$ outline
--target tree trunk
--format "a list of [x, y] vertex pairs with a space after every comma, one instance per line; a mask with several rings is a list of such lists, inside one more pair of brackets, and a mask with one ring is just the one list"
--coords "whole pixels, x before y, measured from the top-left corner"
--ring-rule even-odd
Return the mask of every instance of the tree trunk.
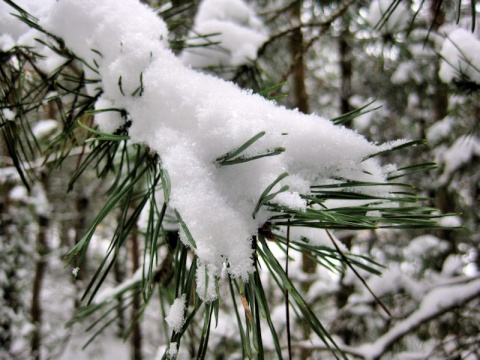
[[[31, 320], [34, 327], [31, 340], [31, 354], [33, 359], [37, 360], [41, 360], [41, 344], [42, 336], [41, 331], [43, 310], [41, 300], [41, 293], [43, 280], [47, 265], [45, 256], [48, 254], [48, 243], [47, 236], [49, 224], [50, 222], [48, 214], [40, 213], [38, 217], [38, 221], [39, 227], [37, 239], [37, 254], [38, 258], [35, 265], [35, 273], [33, 285], [31, 309]], [[41, 183], [44, 192], [47, 188], [48, 176], [46, 172], [42, 172], [41, 177]]]
[[352, 94], [352, 81], [353, 59], [352, 50], [349, 42], [351, 35], [349, 30], [349, 26], [348, 21], [344, 20], [344, 28], [339, 40], [340, 66], [341, 85], [340, 92], [340, 114], [344, 114], [349, 112], [353, 110], [350, 104], [350, 98]]
[[[135, 290], [132, 306], [132, 316], [133, 326], [131, 338], [131, 342], [132, 360], [142, 360], [142, 340], [141, 325], [138, 317], [141, 306], [141, 295], [140, 290]], [[132, 230], [133, 230], [130, 239], [132, 267], [132, 275], [140, 266], [139, 260], [140, 254], [138, 240], [138, 227], [135, 225]]]
[[[440, 59], [439, 57], [435, 65], [434, 88], [434, 122], [441, 120], [447, 115], [448, 111], [449, 98], [448, 93], [448, 85], [443, 83], [439, 77]], [[455, 207], [454, 198], [449, 189], [449, 184], [445, 184], [435, 189], [435, 206], [443, 213], [451, 213], [455, 212]], [[448, 242], [449, 248], [438, 256], [433, 265], [434, 269], [438, 271], [442, 269], [444, 262], [449, 255], [456, 252], [456, 245], [455, 232], [448, 230], [439, 230], [438, 236]], [[430, 14], [433, 23], [432, 32], [438, 32], [438, 29], [444, 24], [445, 16], [443, 9], [439, 8], [442, 0], [431, 0]]]
[[[304, 49], [304, 39], [302, 30], [299, 28], [292, 33], [291, 42], [290, 40], [293, 66], [293, 70], [292, 74], [293, 78], [293, 88], [294, 106], [301, 112], [308, 114], [310, 111], [308, 94], [306, 89], [305, 80]], [[303, 1], [299, 0], [292, 7], [292, 18], [294, 22], [299, 24], [301, 21], [301, 9]]]
[[[118, 303], [117, 310], [117, 330], [118, 328], [117, 335], [120, 337], [124, 337], [126, 328], [125, 323], [125, 316], [123, 307], [124, 305], [124, 300], [122, 295], [118, 295], [117, 298]], [[114, 264], [114, 275], [116, 284], [120, 284], [124, 281], [126, 277], [125, 268], [125, 264], [124, 259], [117, 259]]]
[[[10, 214], [10, 208], [9, 193], [12, 187], [4, 183], [0, 188], [0, 240], [3, 246], [2, 252], [0, 258], [5, 275], [8, 280], [2, 287], [3, 296], [1, 300], [2, 310], [2, 315], [7, 311], [17, 313], [19, 302], [17, 296], [18, 292], [16, 288], [16, 268], [15, 260], [11, 258], [12, 253], [8, 250], [14, 248], [13, 254], [16, 255], [16, 244], [13, 243], [14, 240], [9, 232], [8, 228], [13, 225], [13, 220]], [[13, 337], [11, 320], [10, 316], [2, 316], [0, 321], [0, 343], [3, 349], [0, 352], [0, 356], [9, 356]]]
[[[89, 198], [80, 191], [75, 200], [75, 202], [77, 217], [75, 225], [75, 244], [79, 243], [85, 234], [87, 230], [87, 212], [89, 204]], [[79, 268], [74, 279], [74, 284], [76, 289], [75, 304], [75, 309], [78, 309], [81, 305], [80, 301], [82, 289], [82, 285], [87, 276], [87, 271], [88, 255], [83, 258], [81, 265], [79, 262], [80, 257], [76, 257], [73, 261], [73, 268]]]

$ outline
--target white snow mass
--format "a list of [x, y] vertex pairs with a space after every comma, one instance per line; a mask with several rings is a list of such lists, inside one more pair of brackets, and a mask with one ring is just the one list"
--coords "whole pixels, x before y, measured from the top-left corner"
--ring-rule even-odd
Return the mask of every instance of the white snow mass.
[[[258, 230], [273, 214], [264, 206], [256, 209], [263, 192], [283, 174], [283, 178], [271, 190], [269, 194], [280, 193], [269, 202], [291, 207], [302, 212], [308, 204], [299, 194], [310, 194], [310, 185], [330, 183], [333, 177], [378, 182], [386, 180], [381, 167], [374, 159], [364, 159], [393, 145], [377, 146], [355, 132], [316, 115], [306, 115], [294, 110], [289, 110], [224, 80], [197, 72], [184, 65], [167, 47], [168, 32], [165, 24], [152, 10], [135, 0], [63, 0], [53, 3], [49, 12], [42, 11], [39, 23], [52, 33], [64, 39], [66, 46], [92, 67], [83, 67], [87, 78], [100, 80], [100, 84], [90, 84], [86, 90], [93, 95], [103, 92], [95, 106], [96, 110], [114, 108], [118, 111], [105, 111], [95, 116], [100, 131], [111, 132], [126, 123], [118, 110], [125, 112], [131, 122], [128, 132], [132, 142], [144, 144], [160, 155], [164, 170], [168, 172], [171, 182], [170, 205], [182, 218], [181, 240], [195, 252], [201, 265], [197, 277], [198, 292], [201, 297], [210, 300], [216, 297], [214, 281], [200, 281], [199, 277], [218, 278], [224, 263], [232, 276], [246, 280], [253, 269], [251, 240]], [[205, 17], [220, 20], [236, 15], [235, 21], [245, 24], [254, 18], [241, 1], [234, 1], [237, 5], [235, 12], [211, 8]], [[277, 155], [231, 165], [231, 160], [240, 160], [273, 153]], [[251, 144], [233, 157], [231, 152], [250, 140]], [[371, 187], [361, 191], [379, 191]], [[388, 196], [387, 187], [383, 196]], [[190, 233], [195, 245], [190, 240]]]
[[394, 33], [403, 30], [408, 24], [410, 17], [408, 9], [402, 2], [394, 2], [390, 0], [375, 0], [370, 3], [368, 11], [367, 19], [371, 26], [379, 29], [380, 32], [385, 33]]
[[440, 78], [446, 83], [452, 82], [454, 80], [461, 80], [466, 79], [480, 85], [480, 41], [470, 32], [462, 28], [458, 28], [451, 32], [444, 41], [440, 54], [442, 58], [442, 61], [439, 73]]
[[190, 40], [187, 41], [187, 45], [194, 45], [194, 48], [185, 48], [181, 57], [183, 63], [194, 67], [203, 68], [211, 66], [239, 66], [257, 58], [257, 49], [267, 40], [267, 33], [263, 25], [254, 12], [243, 0], [203, 0], [200, 5], [195, 19], [193, 28], [189, 34]]
[[182, 327], [185, 322], [184, 314], [186, 305], [185, 293], [182, 296], [174, 300], [174, 301], [166, 318], [165, 319], [169, 327], [176, 332], [180, 332]]

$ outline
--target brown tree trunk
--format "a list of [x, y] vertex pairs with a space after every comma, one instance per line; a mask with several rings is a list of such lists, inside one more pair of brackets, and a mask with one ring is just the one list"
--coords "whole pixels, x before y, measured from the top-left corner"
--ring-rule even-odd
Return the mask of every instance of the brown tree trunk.
[[[131, 338], [131, 356], [132, 360], [142, 360], [142, 337], [140, 319], [138, 319], [139, 313], [141, 306], [141, 295], [140, 291], [135, 290], [132, 306], [132, 320], [134, 321], [133, 326]], [[138, 240], [138, 229], [136, 225], [131, 229], [133, 230], [130, 239], [130, 249], [132, 264], [132, 274], [134, 274], [137, 269], [139, 269], [140, 265], [139, 261], [140, 255]]]
[[[440, 59], [438, 59], [435, 65], [436, 66], [434, 80], [434, 112], [433, 117], [435, 122], [444, 119], [448, 112], [449, 97], [447, 84], [444, 84], [439, 77]], [[447, 183], [435, 189], [435, 206], [443, 213], [451, 213], [455, 212], [454, 196], [450, 191]], [[439, 255], [435, 261], [434, 268], [438, 271], [442, 269], [445, 259], [451, 254], [456, 252], [456, 247], [455, 232], [448, 230], [440, 230], [438, 236], [448, 242], [449, 246], [448, 250]], [[445, 16], [444, 10], [440, 8], [442, 0], [431, 0], [430, 5], [430, 10], [432, 25], [432, 31], [437, 32], [440, 27], [444, 24]]]
[[[45, 257], [48, 253], [48, 242], [47, 237], [49, 224], [50, 222], [48, 214], [42, 214], [39, 215], [38, 220], [39, 229], [37, 237], [37, 254], [38, 258], [35, 265], [35, 272], [33, 286], [31, 308], [31, 320], [34, 327], [31, 340], [31, 354], [33, 359], [37, 360], [41, 360], [41, 349], [42, 333], [41, 333], [43, 309], [42, 310], [41, 295], [42, 285], [47, 265]], [[44, 192], [47, 188], [48, 176], [46, 172], [42, 172], [41, 177], [41, 182]]]
[[[306, 87], [305, 80], [304, 47], [303, 31], [299, 28], [293, 32], [291, 40], [291, 52], [293, 65], [293, 90], [294, 106], [301, 112], [307, 114], [310, 112], [309, 105], [309, 99]], [[306, 273], [314, 273], [316, 268], [316, 263], [310, 256], [309, 252], [304, 251], [302, 255], [302, 270]], [[303, 1], [299, 0], [292, 7], [292, 18], [295, 24], [299, 24], [301, 21], [301, 13]], [[309, 284], [306, 284], [305, 292], [308, 290]]]
[[[293, 104], [301, 112], [306, 114], [310, 113], [309, 98], [305, 81], [305, 65], [304, 61], [305, 53], [303, 31], [299, 28], [293, 32], [290, 43], [291, 47], [291, 54], [293, 66], [292, 76], [293, 86]], [[302, 250], [302, 270], [306, 273], [311, 274], [315, 272], [316, 268], [316, 263], [308, 250]], [[294, 4], [292, 6], [292, 19], [295, 24], [300, 24], [303, 0], [299, 0]], [[302, 358], [307, 358], [311, 355], [311, 351], [307, 349], [302, 349], [300, 356]], [[307, 292], [311, 285], [311, 282], [304, 282], [302, 286], [303, 291]], [[308, 338], [311, 330], [305, 325], [304, 337]]]
[[350, 104], [350, 98], [352, 94], [352, 81], [353, 59], [352, 50], [350, 46], [349, 42], [351, 35], [349, 30], [349, 26], [348, 21], [344, 21], [344, 30], [343, 30], [339, 40], [340, 68], [341, 83], [340, 94], [340, 114], [344, 114], [349, 112], [353, 110]]
[[[89, 204], [89, 200], [87, 196], [80, 192], [75, 199], [76, 213], [77, 218], [75, 224], [75, 244], [79, 243], [85, 234], [87, 230], [87, 212]], [[78, 309], [81, 305], [80, 300], [81, 296], [80, 295], [83, 290], [83, 282], [86, 278], [87, 272], [88, 255], [83, 258], [81, 265], [79, 262], [80, 257], [76, 257], [73, 261], [73, 268], [79, 268], [74, 279], [74, 284], [76, 289], [75, 304], [75, 309]]]
[[[118, 328], [117, 335], [122, 338], [125, 334], [126, 325], [125, 327], [125, 316], [123, 307], [124, 305], [124, 300], [122, 295], [118, 295], [117, 299], [118, 303], [117, 312], [117, 330]], [[124, 259], [117, 259], [114, 264], [114, 275], [116, 284], [120, 284], [125, 280], [126, 276], [125, 271], [125, 264]]]
[[[11, 263], [12, 259], [7, 258], [12, 255], [8, 250], [16, 247], [13, 242], [14, 238], [10, 235], [9, 227], [13, 225], [13, 220], [10, 214], [10, 204], [9, 193], [12, 187], [8, 184], [2, 184], [0, 187], [0, 239], [3, 244], [3, 251], [0, 255], [0, 261], [5, 261], [2, 266], [8, 280], [6, 284], [2, 284], [3, 289], [3, 298], [1, 302], [6, 309], [11, 309], [15, 314], [18, 312], [19, 300], [17, 296], [18, 292], [15, 281], [16, 275], [16, 264]], [[11, 317], [2, 317], [0, 320], [0, 343], [2, 346], [4, 354], [10, 354], [11, 345], [13, 339]], [[5, 267], [5, 263], [9, 264]], [[8, 251], [5, 252], [5, 247]]]
[[[292, 77], [293, 75], [293, 89], [294, 105], [300, 111], [307, 114], [310, 112], [309, 105], [309, 99], [305, 83], [304, 44], [303, 31], [299, 28], [292, 33], [291, 42], [290, 40], [293, 66]], [[294, 22], [299, 24], [301, 21], [301, 9], [303, 1], [299, 0], [292, 7], [292, 18]]]

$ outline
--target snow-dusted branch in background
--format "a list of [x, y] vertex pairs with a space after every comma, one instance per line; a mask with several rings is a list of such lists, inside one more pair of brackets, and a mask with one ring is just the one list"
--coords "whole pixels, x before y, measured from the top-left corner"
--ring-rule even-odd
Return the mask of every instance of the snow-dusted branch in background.
[[195, 68], [203, 68], [212, 66], [229, 67], [239, 66], [257, 58], [257, 50], [268, 37], [266, 29], [251, 7], [242, 0], [204, 0], [200, 3], [193, 27], [186, 42], [187, 47], [183, 51], [181, 55], [182, 62]]
[[475, 35], [462, 28], [458, 28], [449, 33], [444, 41], [440, 54], [442, 60], [439, 75], [442, 80], [446, 83], [457, 81], [467, 80], [480, 85], [480, 40], [475, 37]]
[[[354, 347], [338, 343], [339, 348], [346, 354], [366, 360], [377, 360], [389, 350], [391, 346], [400, 340], [406, 335], [411, 333], [421, 325], [471, 301], [480, 297], [480, 278], [475, 279], [464, 279], [462, 282], [452, 285], [437, 287], [426, 293], [417, 310], [412, 313], [405, 319], [397, 323], [388, 331], [374, 342], [357, 347]], [[326, 351], [329, 349], [323, 344], [312, 343], [309, 341], [304, 341], [293, 344], [294, 347], [320, 351]]]
[[476, 298], [480, 295], [480, 279], [478, 278], [468, 283], [436, 288], [427, 293], [423, 299], [418, 309], [405, 319], [399, 322], [386, 333], [371, 344], [366, 344], [358, 348], [359, 351], [365, 359], [372, 360], [377, 359], [389, 349], [395, 342], [399, 341], [402, 337], [411, 332], [422, 324], [440, 316], [453, 309], [459, 307]]

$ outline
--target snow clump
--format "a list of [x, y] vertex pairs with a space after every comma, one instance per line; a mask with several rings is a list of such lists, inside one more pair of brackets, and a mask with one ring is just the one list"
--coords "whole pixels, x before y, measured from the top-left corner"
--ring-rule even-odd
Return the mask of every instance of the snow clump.
[[442, 60], [439, 75], [443, 82], [448, 83], [455, 81], [467, 80], [480, 85], [480, 41], [470, 32], [459, 27], [448, 34], [444, 42], [440, 53]]
[[370, 25], [382, 33], [392, 34], [405, 29], [408, 24], [410, 17], [408, 8], [401, 2], [393, 2], [390, 0], [375, 0], [370, 3], [368, 11], [367, 19]]
[[[225, 264], [231, 276], [244, 280], [254, 271], [251, 243], [259, 228], [275, 214], [265, 206], [259, 206], [262, 194], [275, 183], [268, 194], [280, 193], [269, 202], [304, 211], [308, 205], [302, 194], [310, 195], [310, 186], [331, 183], [333, 178], [354, 179], [358, 181], [385, 182], [385, 175], [379, 163], [370, 156], [399, 144], [375, 145], [350, 129], [336, 125], [317, 115], [306, 115], [294, 110], [289, 110], [250, 91], [242, 90], [233, 83], [190, 69], [168, 49], [166, 24], [148, 7], [135, 0], [64, 0], [53, 3], [46, 16], [38, 16], [40, 25], [63, 39], [67, 47], [88, 64], [84, 69], [86, 78], [98, 81], [89, 83], [87, 90], [90, 95], [99, 97], [95, 109], [104, 111], [94, 116], [100, 131], [111, 132], [128, 123], [131, 142], [146, 145], [161, 157], [163, 170], [168, 173], [172, 185], [168, 205], [177, 212], [182, 223], [180, 237], [184, 244], [192, 248], [199, 260], [197, 291], [203, 299], [210, 300], [216, 298], [215, 282], [204, 280], [218, 278]], [[237, 0], [236, 21], [254, 28], [258, 25], [249, 11]], [[233, 13], [219, 7], [215, 16], [219, 22]], [[231, 158], [232, 151], [250, 141], [250, 145]], [[379, 187], [360, 190], [378, 195]], [[246, 50], [234, 61], [250, 56]], [[386, 186], [382, 191], [382, 196], [390, 196]], [[226, 160], [240, 160], [237, 165]], [[209, 13], [211, 18], [214, 14], [213, 7]]]
[[176, 332], [180, 332], [185, 322], [184, 315], [186, 307], [186, 299], [184, 293], [182, 296], [174, 300], [169, 312], [165, 319], [169, 327]]
[[257, 50], [267, 39], [267, 32], [252, 8], [242, 0], [203, 0], [200, 5], [187, 44], [195, 47], [184, 49], [181, 59], [184, 64], [197, 68], [201, 68], [217, 66], [239, 66], [257, 58]]

